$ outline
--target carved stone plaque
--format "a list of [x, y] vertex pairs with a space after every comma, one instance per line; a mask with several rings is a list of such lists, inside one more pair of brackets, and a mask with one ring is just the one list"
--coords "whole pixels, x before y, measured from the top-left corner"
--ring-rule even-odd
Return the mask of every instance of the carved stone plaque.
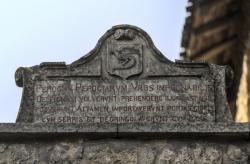
[[126, 79], [131, 76], [134, 75], [140, 74], [142, 71], [142, 45], [132, 44], [112, 44], [108, 47], [107, 58], [107, 63], [108, 71], [111, 75], [115, 75], [120, 77], [124, 79]]
[[225, 79], [227, 67], [212, 65], [202, 62], [195, 62], [177, 61], [174, 63], [165, 58], [154, 46], [149, 36], [142, 30], [137, 27], [126, 25], [112, 27], [99, 41], [96, 47], [88, 54], [71, 64], [67, 65], [62, 62], [51, 62], [43, 63], [38, 66], [27, 68], [18, 68], [16, 75], [16, 81], [18, 85], [24, 87], [23, 97], [17, 121], [22, 122], [47, 123], [71, 123], [75, 124], [88, 123], [113, 123], [117, 124], [126, 123], [163, 123], [194, 122], [232, 122], [231, 116], [227, 107], [227, 103], [225, 93]]
[[[186, 80], [181, 78], [171, 78], [173, 79], [157, 80], [131, 80], [127, 81], [119, 80], [109, 80], [105, 81], [101, 80], [89, 80], [47, 81], [35, 82], [35, 122], [79, 123], [86, 122], [108, 123], [157, 122], [161, 123], [170, 122], [190, 121], [191, 122], [199, 121], [209, 122], [215, 120], [214, 91], [213, 83], [210, 81], [202, 81], [195, 79]], [[182, 83], [178, 83], [179, 80], [183, 80]]]

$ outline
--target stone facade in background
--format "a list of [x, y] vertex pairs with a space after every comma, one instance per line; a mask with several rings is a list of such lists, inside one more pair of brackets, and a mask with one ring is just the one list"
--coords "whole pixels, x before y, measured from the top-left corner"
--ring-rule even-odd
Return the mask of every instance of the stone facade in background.
[[226, 88], [232, 85], [233, 73], [230, 67], [211, 64], [204, 62], [177, 61], [172, 62], [167, 59], [159, 52], [146, 32], [139, 28], [129, 25], [118, 25], [107, 31], [98, 42], [95, 48], [83, 57], [68, 65], [63, 62], [48, 62], [30, 67], [21, 67], [17, 69], [15, 76], [16, 84], [23, 88], [22, 99], [16, 123], [11, 124], [5, 123], [0, 123], [0, 164], [7, 164], [46, 164], [75, 164], [79, 163], [94, 164], [231, 164], [248, 164], [250, 159], [249, 136], [250, 129], [248, 123], [235, 123], [231, 115], [225, 92]]
[[220, 65], [230, 65], [234, 71], [234, 77], [233, 84], [227, 91], [227, 95], [231, 110], [237, 122], [248, 122], [250, 117], [249, 113], [250, 109], [250, 105], [249, 100], [250, 96], [249, 83], [249, 42], [249, 33], [250, 29], [249, 22], [249, 10], [250, 6], [248, 0], [222, 0], [218, 1], [208, 0], [189, 0], [190, 4], [186, 11], [190, 12], [190, 16], [186, 19], [186, 23], [183, 30], [182, 47], [186, 49], [182, 55], [184, 58], [197, 61], [201, 60]]

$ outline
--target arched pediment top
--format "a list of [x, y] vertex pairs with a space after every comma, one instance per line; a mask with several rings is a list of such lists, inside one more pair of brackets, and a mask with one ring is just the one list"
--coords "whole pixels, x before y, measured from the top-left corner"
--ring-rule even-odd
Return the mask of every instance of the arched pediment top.
[[[152, 40], [150, 36], [142, 29], [138, 27], [132, 25], [124, 24], [120, 24], [122, 25], [118, 25], [114, 26], [105, 33], [98, 41], [94, 49], [93, 49], [88, 53], [79, 59], [75, 61], [71, 64], [72, 67], [80, 65], [83, 63], [87, 62], [93, 58], [98, 55], [105, 43], [106, 42], [107, 42], [114, 41], [122, 43], [133, 44], [143, 44], [147, 45], [147, 48], [153, 51], [155, 56], [160, 60], [167, 63], [172, 64], [174, 63], [168, 59], [157, 49]], [[138, 40], [139, 37], [142, 40]]]

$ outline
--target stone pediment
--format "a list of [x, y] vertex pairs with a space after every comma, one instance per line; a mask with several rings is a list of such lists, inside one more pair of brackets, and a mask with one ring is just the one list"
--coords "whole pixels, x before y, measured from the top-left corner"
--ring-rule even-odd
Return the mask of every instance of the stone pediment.
[[226, 84], [230, 83], [232, 76], [231, 68], [208, 64], [204, 62], [179, 61], [173, 62], [167, 59], [154, 45], [151, 39], [146, 32], [139, 28], [128, 25], [118, 25], [109, 30], [102, 36], [93, 50], [74, 62], [68, 65], [63, 62], [47, 62], [31, 67], [20, 67], [16, 72], [15, 79], [18, 86], [23, 87], [23, 94], [19, 112], [17, 122], [48, 123], [113, 123], [117, 124], [124, 123], [167, 123], [190, 122], [207, 122], [211, 123], [220, 122], [232, 122], [232, 118], [228, 108], [225, 92]]

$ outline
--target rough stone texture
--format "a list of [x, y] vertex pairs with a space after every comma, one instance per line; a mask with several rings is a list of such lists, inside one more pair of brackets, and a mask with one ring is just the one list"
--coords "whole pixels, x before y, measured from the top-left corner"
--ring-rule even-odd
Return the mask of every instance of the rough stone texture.
[[128, 25], [122, 25], [114, 27], [105, 33], [98, 42], [97, 45], [90, 53], [69, 65], [67, 65], [63, 62], [50, 62], [42, 63], [38, 66], [26, 68], [19, 68], [16, 73], [16, 84], [23, 87], [23, 96], [17, 120], [17, 122], [54, 123], [131, 123], [145, 123], [150, 122], [154, 123], [189, 122], [232, 122], [232, 118], [226, 100], [225, 90], [226, 84], [230, 83], [232, 76], [228, 67], [212, 65], [202, 62], [194, 62], [180, 61], [172, 62], [165, 58], [155, 47], [151, 39], [146, 32], [136, 27]]
[[250, 151], [248, 142], [244, 141], [239, 142], [234, 140], [227, 141], [227, 142], [219, 140], [215, 141], [200, 139], [167, 139], [149, 140], [109, 139], [89, 140], [79, 139], [69, 140], [65, 139], [61, 140], [42, 141], [27, 141], [7, 143], [0, 143], [1, 152], [0, 153], [0, 163], [5, 164], [3, 163], [30, 164], [54, 164], [58, 163], [63, 164], [78, 164], [82, 163], [91, 164], [178, 164], [249, 164], [249, 159]]
[[[90, 53], [69, 65], [62, 62], [48, 62], [35, 66], [26, 68], [22, 67], [16, 71], [15, 79], [18, 86], [23, 87], [23, 95], [16, 124], [0, 124], [0, 164], [72, 164], [84, 163], [91, 164], [208, 164], [248, 164], [250, 152], [249, 143], [249, 124], [238, 124], [233, 122], [226, 99], [225, 89], [232, 81], [233, 73], [229, 67], [213, 65], [202, 62], [177, 61], [174, 63], [165, 58], [154, 46], [149, 36], [142, 30], [136, 27], [127, 25], [122, 25], [114, 27], [105, 34]], [[125, 105], [144, 106], [148, 105], [155, 106], [161, 104], [165, 110], [149, 113], [145, 111], [120, 112], [100, 111], [76, 111], [75, 106], [98, 106], [118, 106]], [[118, 97], [127, 96], [140, 96], [149, 95], [175, 98], [174, 101], [167, 99], [158, 102], [142, 101], [122, 102], [121, 100], [117, 101], [89, 102], [87, 97], [103, 96], [107, 98], [113, 95]], [[129, 116], [129, 117], [138, 115], [153, 116], [157, 114], [161, 116], [167, 116], [173, 120], [161, 121], [128, 121], [91, 121], [93, 116], [102, 115]], [[111, 90], [86, 91], [83, 86], [106, 86], [110, 85], [119, 86], [123, 86], [140, 83], [139, 87], [133, 91], [115, 92]], [[52, 111], [56, 111], [55, 115], [60, 116], [59, 121], [41, 121], [49, 116], [53, 115]], [[78, 119], [86, 114], [88, 120], [72, 122], [72, 115]], [[167, 90], [159, 91], [153, 89], [159, 84], [166, 85]], [[182, 110], [177, 109], [167, 110], [166, 106], [178, 106], [182, 106]], [[171, 86], [181, 86], [181, 92]], [[201, 106], [208, 106], [201, 110]]]

